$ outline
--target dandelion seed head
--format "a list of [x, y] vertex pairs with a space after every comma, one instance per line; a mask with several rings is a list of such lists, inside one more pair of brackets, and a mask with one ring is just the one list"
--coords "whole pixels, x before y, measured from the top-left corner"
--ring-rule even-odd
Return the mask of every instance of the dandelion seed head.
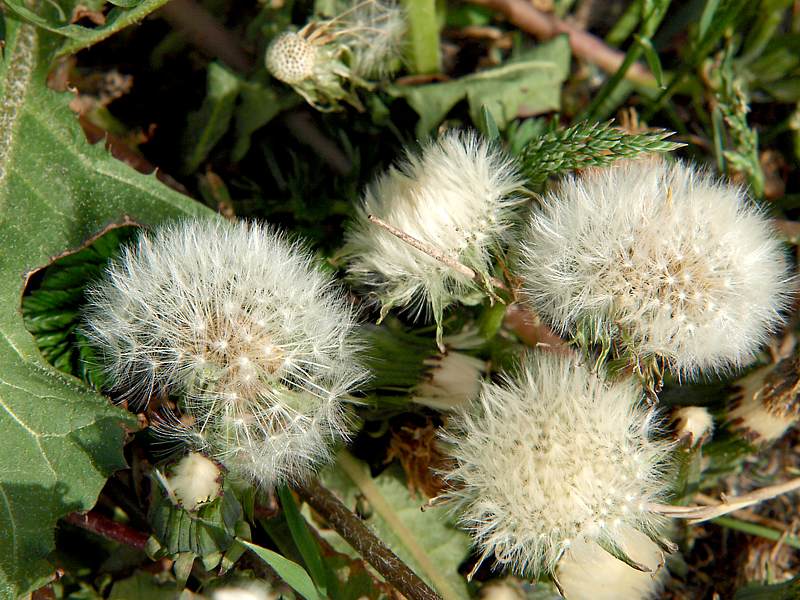
[[572, 358], [551, 354], [535, 353], [528, 357], [520, 372], [499, 384], [485, 383], [478, 401], [452, 418], [444, 435], [445, 446], [455, 465], [445, 476], [451, 487], [445, 496], [463, 527], [470, 531], [483, 558], [488, 557], [517, 574], [537, 576], [553, 572], [563, 553], [577, 542], [606, 543], [614, 540], [628, 527], [653, 536], [662, 524], [662, 517], [647, 510], [646, 504], [666, 497], [671, 443], [651, 437], [657, 425], [654, 415], [641, 406], [641, 391], [631, 382], [606, 383]]
[[513, 218], [513, 209], [520, 201], [514, 194], [523, 183], [511, 160], [492, 144], [481, 139], [476, 133], [452, 131], [423, 147], [420, 153], [408, 152], [404, 160], [392, 167], [367, 188], [355, 221], [347, 236], [348, 272], [355, 281], [375, 294], [385, 308], [395, 306], [409, 308], [415, 315], [430, 310], [439, 324], [444, 306], [477, 291], [473, 281], [369, 221], [368, 216], [375, 215], [398, 229], [488, 277], [493, 253], [508, 241]]
[[272, 229], [254, 224], [213, 221], [185, 221], [141, 235], [137, 245], [125, 249], [120, 259], [109, 267], [106, 279], [90, 289], [85, 330], [92, 344], [99, 349], [114, 387], [132, 400], [146, 401], [156, 393], [180, 394], [188, 425], [165, 419], [157, 429], [172, 438], [181, 438], [238, 474], [267, 486], [303, 477], [313, 466], [329, 457], [329, 444], [348, 435], [348, 425], [343, 398], [366, 377], [357, 357], [359, 348], [352, 335], [355, 322], [354, 312], [330, 277], [316, 268], [310, 255]]
[[788, 274], [786, 257], [764, 214], [749, 203], [744, 191], [683, 163], [670, 164], [662, 160], [631, 161], [608, 169], [596, 169], [565, 180], [558, 189], [545, 198], [542, 208], [531, 220], [520, 266], [528, 302], [558, 331], [566, 334], [583, 321], [625, 339], [634, 357], [657, 356], [681, 375], [690, 376], [701, 370], [721, 371], [746, 364], [779, 323], [795, 284]]
[[294, 32], [285, 32], [274, 39], [266, 53], [266, 67], [275, 78], [288, 84], [296, 84], [312, 77], [317, 60], [317, 47], [302, 35]]

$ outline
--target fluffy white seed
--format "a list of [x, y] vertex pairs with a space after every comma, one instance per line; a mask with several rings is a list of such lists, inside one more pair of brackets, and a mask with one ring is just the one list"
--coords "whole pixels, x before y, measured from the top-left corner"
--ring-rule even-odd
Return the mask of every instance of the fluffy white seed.
[[657, 597], [663, 587], [668, 572], [663, 566], [663, 553], [647, 536], [632, 528], [626, 528], [621, 531], [617, 541], [629, 556], [634, 556], [652, 572], [643, 572], [635, 569], [610, 555], [595, 544], [582, 539], [576, 541], [565, 554], [559, 563], [557, 573], [559, 582], [567, 600], [649, 600]]
[[541, 210], [531, 220], [520, 269], [529, 303], [560, 332], [567, 332], [584, 322], [621, 339], [635, 358], [659, 357], [681, 375], [690, 376], [701, 370], [719, 371], [746, 364], [778, 324], [793, 287], [784, 252], [763, 213], [748, 202], [745, 192], [682, 163], [670, 164], [661, 160], [642, 160], [569, 178], [545, 199]]
[[508, 238], [513, 219], [513, 209], [519, 200], [513, 194], [523, 183], [511, 160], [493, 145], [480, 138], [476, 133], [451, 131], [423, 148], [420, 153], [407, 152], [405, 160], [392, 167], [367, 188], [355, 222], [348, 233], [346, 250], [349, 258], [349, 273], [358, 283], [372, 291], [382, 304], [384, 312], [393, 306], [408, 307], [417, 315], [429, 309], [439, 325], [446, 305], [476, 292], [477, 288], [472, 280], [415, 248], [368, 220], [368, 215], [375, 215], [404, 232], [488, 277], [492, 263], [492, 256]]
[[201, 505], [217, 498], [220, 494], [222, 477], [219, 467], [213, 462], [198, 452], [191, 452], [185, 456], [173, 467], [171, 475], [165, 480], [169, 488], [181, 505], [188, 511], [194, 511]]
[[[460, 524], [471, 532], [483, 558], [492, 558], [518, 575], [552, 573], [562, 555], [578, 540], [610, 546], [630, 527], [655, 536], [663, 521], [660, 516], [647, 510], [647, 504], [664, 498], [668, 490], [666, 471], [672, 444], [651, 438], [656, 423], [654, 413], [641, 407], [641, 390], [633, 382], [606, 383], [571, 357], [536, 353], [528, 357], [519, 374], [505, 379], [502, 384], [484, 384], [479, 400], [451, 420], [444, 438], [456, 466], [444, 476], [452, 486], [445, 496], [458, 516]], [[644, 560], [632, 555], [634, 561]]]
[[266, 486], [304, 476], [310, 468], [329, 457], [329, 443], [347, 436], [348, 428], [343, 398], [366, 377], [356, 358], [357, 345], [353, 340], [354, 314], [342, 291], [313, 264], [312, 256], [270, 228], [244, 223], [234, 224], [216, 221], [184, 221], [141, 236], [137, 245], [126, 249], [119, 260], [110, 266], [106, 279], [89, 291], [86, 333], [100, 352], [113, 385], [133, 400], [148, 399], [155, 394], [171, 393], [181, 395], [182, 419], [165, 417], [158, 430], [185, 442], [225, 465], [232, 473], [250, 478]]

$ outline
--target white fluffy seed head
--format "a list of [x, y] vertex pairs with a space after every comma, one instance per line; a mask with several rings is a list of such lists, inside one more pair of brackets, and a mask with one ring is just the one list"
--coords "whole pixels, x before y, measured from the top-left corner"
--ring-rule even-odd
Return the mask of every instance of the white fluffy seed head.
[[597, 545], [582, 539], [575, 542], [565, 554], [559, 563], [557, 573], [559, 582], [568, 600], [650, 600], [657, 598], [664, 585], [668, 573], [663, 564], [664, 555], [656, 544], [645, 535], [633, 528], [626, 528], [621, 531], [617, 542], [629, 556], [636, 557], [637, 561], [648, 568], [651, 572], [639, 571], [612, 556]]
[[368, 216], [375, 215], [396, 228], [487, 276], [491, 270], [493, 254], [507, 241], [514, 218], [513, 209], [520, 200], [513, 194], [523, 183], [512, 161], [502, 151], [473, 132], [452, 131], [424, 147], [420, 153], [408, 152], [404, 161], [392, 167], [367, 188], [355, 222], [348, 233], [346, 250], [349, 260], [349, 272], [353, 279], [373, 292], [386, 310], [393, 306], [408, 307], [418, 315], [424, 310], [431, 310], [437, 323], [441, 323], [443, 309], [449, 304], [477, 291], [472, 280], [369, 221]]
[[651, 437], [656, 424], [654, 413], [641, 407], [641, 391], [632, 381], [606, 383], [571, 357], [538, 353], [530, 355], [518, 375], [506, 378], [502, 384], [484, 384], [479, 400], [452, 419], [444, 436], [447, 451], [456, 465], [445, 476], [452, 488], [445, 495], [458, 515], [460, 524], [471, 532], [482, 555], [520, 575], [552, 573], [563, 553], [579, 540], [609, 546], [629, 527], [656, 536], [663, 518], [647, 510], [647, 503], [662, 500], [668, 492], [667, 476], [671, 443]]
[[214, 221], [185, 221], [141, 235], [137, 245], [126, 249], [119, 260], [110, 266], [106, 279], [90, 290], [85, 332], [99, 350], [114, 387], [135, 400], [166, 392], [182, 395], [182, 420], [167, 417], [158, 425], [161, 433], [184, 440], [226, 466], [232, 473], [251, 478], [265, 486], [302, 477], [316, 464], [329, 457], [329, 443], [347, 436], [348, 428], [343, 398], [366, 377], [357, 359], [358, 346], [353, 340], [354, 315], [341, 290], [315, 266], [309, 254], [277, 232], [255, 224]]
[[566, 179], [557, 190], [546, 197], [541, 210], [531, 220], [520, 269], [529, 303], [558, 330], [564, 334], [585, 322], [623, 341], [627, 350], [637, 359], [656, 356], [681, 375], [690, 376], [701, 370], [719, 371], [746, 364], [779, 323], [795, 284], [788, 274], [785, 254], [763, 213], [749, 203], [744, 191], [680, 163], [670, 164], [660, 159], [629, 162]]
[[295, 84], [312, 77], [317, 60], [317, 47], [300, 34], [293, 32], [285, 32], [274, 39], [268, 48], [265, 59], [267, 68], [274, 77], [288, 84]]

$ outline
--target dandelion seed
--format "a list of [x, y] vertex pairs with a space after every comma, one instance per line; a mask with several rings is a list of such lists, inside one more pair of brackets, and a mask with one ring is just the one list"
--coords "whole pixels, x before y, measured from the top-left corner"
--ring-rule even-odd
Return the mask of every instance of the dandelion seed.
[[[668, 491], [667, 475], [671, 443], [653, 439], [652, 434], [658, 425], [654, 413], [641, 407], [641, 390], [631, 381], [608, 384], [570, 357], [537, 353], [528, 357], [519, 375], [506, 377], [502, 384], [485, 383], [479, 400], [452, 419], [443, 437], [455, 467], [444, 475], [452, 487], [444, 497], [458, 516], [460, 524], [472, 534], [482, 559], [490, 558], [520, 576], [553, 573], [565, 551], [584, 544], [599, 544], [602, 548], [617, 547], [620, 536], [633, 529], [655, 537], [663, 524], [662, 517], [645, 509], [648, 503], [664, 498]], [[647, 557], [629, 556], [634, 561], [643, 562]]]
[[353, 340], [354, 315], [341, 290], [334, 286], [330, 278], [314, 267], [311, 256], [273, 230], [253, 224], [187, 221], [145, 234], [110, 267], [106, 279], [90, 290], [85, 333], [100, 352], [113, 385], [133, 401], [149, 399], [150, 394], [170, 393], [181, 396], [181, 409], [187, 419], [163, 418], [154, 428], [168, 439], [180, 439], [226, 466], [231, 472], [267, 486], [304, 477], [315, 465], [330, 458], [330, 444], [349, 435], [343, 400], [366, 376], [357, 359], [358, 344]]
[[763, 213], [748, 202], [743, 190], [717, 180], [682, 163], [670, 164], [661, 160], [643, 160], [591, 172], [568, 179], [545, 199], [542, 210], [531, 219], [520, 268], [528, 301], [558, 331], [565, 334], [588, 324], [599, 335], [617, 340], [635, 365], [653, 355], [683, 376], [691, 376], [702, 370], [720, 371], [747, 364], [779, 323], [794, 287], [783, 250]]
[[382, 315], [395, 306], [409, 308], [416, 317], [424, 311], [431, 311], [437, 326], [439, 342], [444, 308], [454, 302], [470, 299], [481, 292], [473, 280], [402, 241], [368, 220], [369, 215], [375, 215], [394, 227], [456, 259], [488, 280], [492, 266], [492, 258], [510, 238], [510, 229], [519, 200], [514, 194], [523, 183], [511, 160], [498, 149], [472, 132], [449, 132], [438, 140], [425, 146], [419, 154], [409, 152], [404, 161], [391, 168], [367, 188], [355, 222], [347, 234], [346, 255], [349, 260], [348, 272], [355, 281], [375, 295], [382, 305]]

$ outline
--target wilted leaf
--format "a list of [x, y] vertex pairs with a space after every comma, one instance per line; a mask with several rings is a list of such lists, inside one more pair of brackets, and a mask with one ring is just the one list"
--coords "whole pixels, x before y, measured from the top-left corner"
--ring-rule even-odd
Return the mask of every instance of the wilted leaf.
[[469, 75], [453, 81], [415, 86], [392, 85], [388, 92], [405, 99], [420, 116], [416, 133], [421, 137], [425, 136], [444, 119], [450, 110], [461, 100], [467, 99], [472, 120], [478, 127], [483, 121], [481, 113], [484, 105], [499, 129], [503, 129], [510, 121], [518, 116], [530, 116], [559, 109], [562, 83], [569, 73], [570, 49], [567, 37], [561, 36], [497, 67]]
[[53, 42], [52, 36], [8, 17], [6, 45], [0, 68], [0, 230], [0, 362], [3, 366], [0, 386], [0, 532], [0, 598], [15, 598], [45, 582], [53, 570], [44, 559], [53, 548], [53, 529], [58, 518], [76, 510], [91, 508], [108, 474], [123, 466], [121, 422], [130, 421], [129, 415], [72, 378], [61, 373], [44, 361], [34, 340], [24, 325], [19, 305], [27, 273], [48, 264], [54, 256], [82, 247], [83, 242], [111, 222], [121, 222], [125, 214], [147, 225], [166, 218], [204, 213], [203, 207], [164, 187], [154, 176], [143, 176], [109, 156], [101, 146], [89, 146], [67, 104], [71, 96], [56, 94], [45, 87], [47, 63], [43, 61], [44, 48]]

